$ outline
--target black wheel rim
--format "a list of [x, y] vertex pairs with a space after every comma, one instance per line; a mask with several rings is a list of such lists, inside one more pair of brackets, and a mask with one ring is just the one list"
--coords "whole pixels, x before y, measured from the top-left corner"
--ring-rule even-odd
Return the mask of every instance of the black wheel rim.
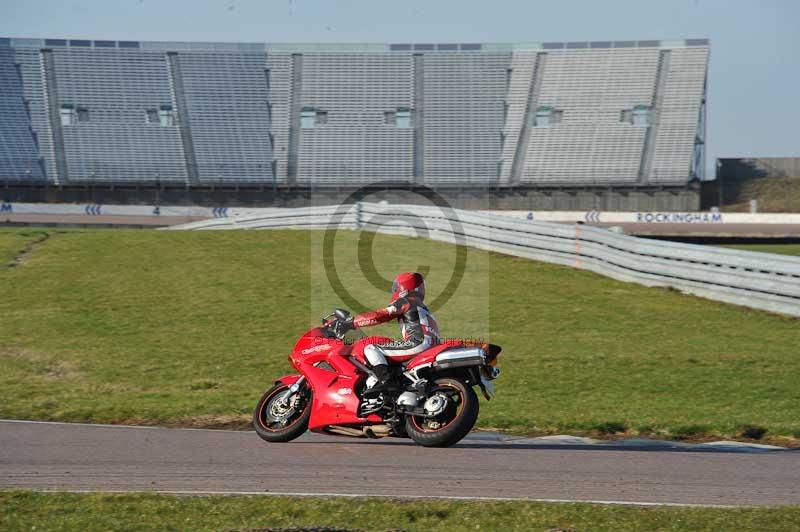
[[447, 404], [442, 412], [434, 417], [411, 416], [411, 421], [414, 427], [419, 431], [428, 433], [439, 432], [452, 425], [455, 421], [459, 419], [464, 411], [466, 401], [464, 391], [460, 388], [451, 384], [444, 384], [436, 387], [432, 395], [441, 394], [447, 398]]
[[302, 392], [291, 394], [288, 386], [276, 389], [267, 397], [262, 401], [259, 407], [258, 418], [258, 422], [263, 429], [273, 432], [281, 432], [287, 430], [295, 425], [302, 417], [307, 404]]

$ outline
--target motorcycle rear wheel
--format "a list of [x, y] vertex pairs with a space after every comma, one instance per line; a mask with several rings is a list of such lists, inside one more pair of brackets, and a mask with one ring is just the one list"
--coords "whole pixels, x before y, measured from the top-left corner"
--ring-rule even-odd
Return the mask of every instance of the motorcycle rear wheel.
[[280, 412], [284, 407], [280, 402], [287, 398], [280, 397], [289, 391], [289, 386], [283, 383], [279, 383], [267, 390], [258, 403], [253, 415], [253, 426], [259, 437], [268, 442], [287, 442], [295, 439], [307, 431], [311, 412], [311, 401], [310, 392], [298, 391], [300, 410], [295, 412], [285, 421], [275, 416], [275, 412]]
[[447, 396], [449, 403], [443, 412], [435, 418], [428, 418], [416, 416], [407, 416], [405, 426], [408, 434], [416, 443], [428, 447], [448, 447], [460, 441], [471, 431], [477, 421], [479, 410], [479, 401], [472, 387], [457, 379], [449, 378], [442, 378], [434, 381], [434, 393], [441, 393]]

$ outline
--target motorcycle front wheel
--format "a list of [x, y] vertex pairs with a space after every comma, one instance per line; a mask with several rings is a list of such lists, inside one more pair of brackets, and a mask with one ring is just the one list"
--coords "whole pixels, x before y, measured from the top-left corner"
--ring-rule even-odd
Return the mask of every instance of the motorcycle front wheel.
[[253, 426], [259, 437], [268, 442], [288, 442], [298, 437], [307, 431], [311, 412], [311, 400], [310, 391], [305, 387], [300, 389], [296, 394], [292, 394], [287, 384], [279, 383], [266, 391], [258, 403], [253, 415]]
[[477, 396], [472, 388], [459, 380], [450, 378], [442, 378], [434, 381], [433, 390], [426, 401], [431, 401], [435, 396], [445, 400], [443, 408], [434, 417], [408, 416], [405, 424], [407, 433], [416, 443], [428, 447], [447, 447], [455, 444], [465, 437], [472, 429], [477, 420], [479, 411], [479, 404]]

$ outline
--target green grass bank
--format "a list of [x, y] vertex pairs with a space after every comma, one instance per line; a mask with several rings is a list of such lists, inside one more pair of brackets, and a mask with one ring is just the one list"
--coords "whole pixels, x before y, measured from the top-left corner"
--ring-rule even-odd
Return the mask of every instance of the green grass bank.
[[[11, 418], [188, 426], [245, 426], [256, 400], [273, 379], [292, 370], [285, 359], [298, 335], [341, 301], [326, 284], [320, 233], [298, 231], [170, 232], [139, 230], [58, 231], [25, 229], [0, 231], [0, 404], [0, 417]], [[484, 336], [504, 347], [496, 400], [482, 403], [479, 427], [529, 434], [573, 433], [609, 437], [637, 435], [697, 439], [762, 437], [762, 441], [796, 444], [800, 434], [798, 375], [800, 371], [800, 321], [657, 289], [619, 282], [584, 271], [468, 249], [463, 278], [447, 303], [434, 311], [446, 337]], [[368, 270], [387, 277], [401, 270], [428, 268], [429, 299], [434, 300], [450, 279], [455, 261], [454, 246], [426, 240], [381, 236], [359, 250], [359, 233], [341, 232], [332, 261], [343, 283], [357, 299], [376, 308], [387, 303], [387, 294], [369, 285], [353, 257], [373, 258]], [[374, 331], [397, 335], [396, 324]]]
[[376, 499], [358, 500], [338, 498], [296, 498], [261, 496], [223, 496], [183, 497], [149, 494], [89, 494], [17, 492], [0, 492], [0, 529], [11, 531], [22, 530], [97, 531], [244, 530], [276, 528], [325, 527], [377, 531], [392, 530], [421, 531], [499, 530], [540, 531], [566, 530], [585, 531], [710, 531], [731, 530], [744, 531], [793, 530], [800, 521], [800, 508], [724, 508], [642, 507], [581, 504], [547, 504], [530, 502], [444, 501], [414, 502]]

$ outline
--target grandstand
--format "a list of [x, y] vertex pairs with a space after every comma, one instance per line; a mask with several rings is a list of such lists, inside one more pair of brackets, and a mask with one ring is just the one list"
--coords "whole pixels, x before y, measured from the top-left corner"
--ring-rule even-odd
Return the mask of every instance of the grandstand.
[[1, 38], [0, 43], [0, 182], [43, 183], [60, 186], [95, 184], [172, 184], [190, 187], [229, 185], [291, 188], [363, 185], [545, 189], [598, 188], [685, 190], [690, 181], [703, 178], [705, 85], [709, 45], [707, 40], [481, 44], [239, 44]]

